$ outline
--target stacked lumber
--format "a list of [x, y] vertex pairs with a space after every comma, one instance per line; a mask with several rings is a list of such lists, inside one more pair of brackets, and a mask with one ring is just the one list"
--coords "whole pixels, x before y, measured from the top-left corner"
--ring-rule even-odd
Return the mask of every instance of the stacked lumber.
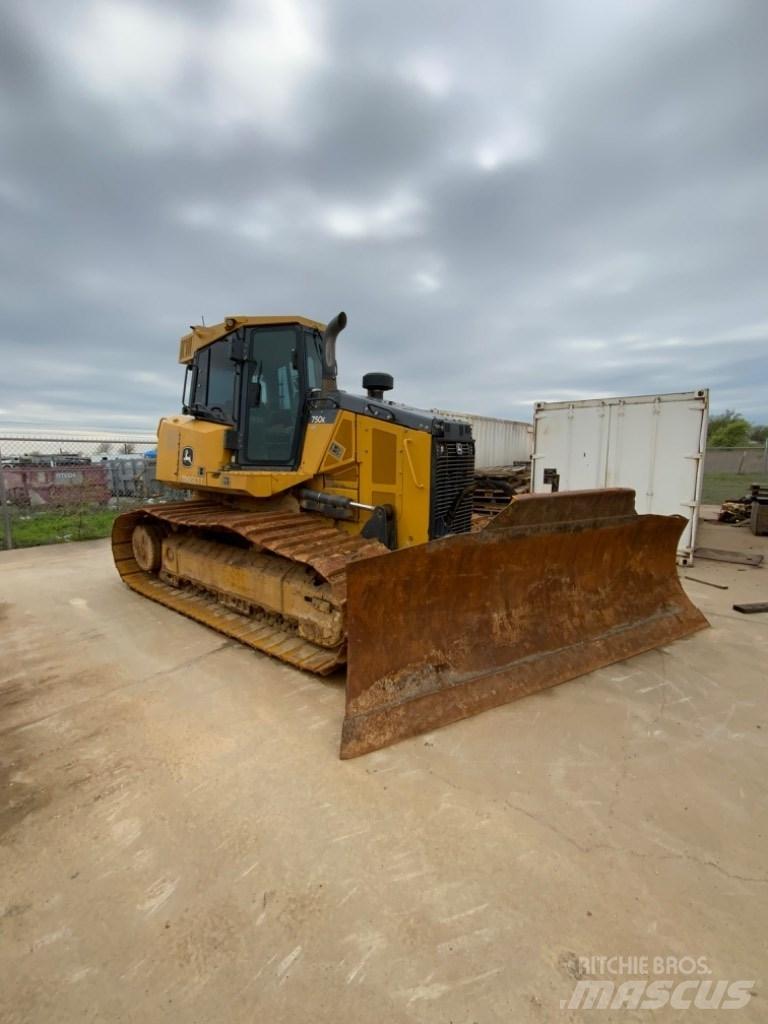
[[485, 520], [499, 513], [515, 495], [530, 492], [531, 463], [523, 463], [514, 465], [483, 468], [476, 468], [474, 472], [475, 488], [473, 495], [473, 515]]

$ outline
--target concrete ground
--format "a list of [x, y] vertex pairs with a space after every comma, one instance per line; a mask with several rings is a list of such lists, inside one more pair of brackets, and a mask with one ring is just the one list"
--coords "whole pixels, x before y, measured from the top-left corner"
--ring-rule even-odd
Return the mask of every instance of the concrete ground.
[[[0, 718], [3, 796], [0, 814], [2, 1022], [104, 1021], [465, 1022], [588, 1020], [590, 1011], [562, 1009], [580, 976], [610, 976], [578, 963], [586, 956], [706, 957], [710, 979], [755, 981], [753, 999], [738, 1014], [708, 1013], [704, 1019], [767, 1020], [768, 854], [766, 831], [768, 615], [742, 616], [730, 610], [736, 600], [768, 600], [768, 570], [702, 561], [684, 574], [725, 584], [727, 591], [685, 581], [713, 629], [546, 692], [352, 762], [337, 760], [344, 691], [260, 656], [127, 591], [112, 569], [106, 541], [0, 554]], [[768, 551], [768, 542], [741, 529], [704, 524], [700, 544]], [[606, 1011], [603, 1020], [698, 1019], [701, 1010]]]

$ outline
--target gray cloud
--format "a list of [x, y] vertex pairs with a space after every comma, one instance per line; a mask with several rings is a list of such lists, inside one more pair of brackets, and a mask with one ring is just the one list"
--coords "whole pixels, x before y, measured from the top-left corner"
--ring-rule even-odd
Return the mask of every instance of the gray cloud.
[[177, 339], [190, 323], [239, 313], [298, 312], [324, 319], [343, 306], [351, 323], [340, 344], [341, 381], [352, 390], [369, 368], [393, 371], [398, 400], [527, 419], [533, 400], [711, 387], [714, 408], [734, 407], [768, 421], [764, 279], [768, 232], [766, 104], [768, 8], [757, 0], [644, 3], [586, 0], [470, 5], [453, 0], [373, 6], [346, 2], [131, 3], [100, 0], [70, 6], [50, 1], [5, 11], [0, 40], [0, 300], [3, 306], [0, 423], [51, 420], [65, 425], [142, 426], [177, 408], [182, 378], [175, 363]]

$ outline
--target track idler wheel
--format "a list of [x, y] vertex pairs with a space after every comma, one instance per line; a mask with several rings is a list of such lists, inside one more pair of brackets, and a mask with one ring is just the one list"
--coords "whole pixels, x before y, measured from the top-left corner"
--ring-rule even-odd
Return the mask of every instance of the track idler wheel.
[[131, 539], [132, 550], [135, 559], [140, 568], [146, 572], [155, 574], [159, 571], [162, 561], [162, 543], [164, 535], [162, 529], [150, 522], [142, 522], [135, 526]]

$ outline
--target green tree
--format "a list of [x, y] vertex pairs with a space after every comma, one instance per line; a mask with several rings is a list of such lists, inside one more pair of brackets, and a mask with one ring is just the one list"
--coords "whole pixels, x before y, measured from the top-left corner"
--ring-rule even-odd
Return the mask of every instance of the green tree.
[[708, 446], [713, 447], [736, 447], [743, 446], [749, 443], [752, 426], [740, 413], [727, 409], [724, 413], [711, 417], [709, 421], [708, 434]]
[[749, 438], [753, 441], [764, 445], [768, 439], [768, 425], [754, 425]]

